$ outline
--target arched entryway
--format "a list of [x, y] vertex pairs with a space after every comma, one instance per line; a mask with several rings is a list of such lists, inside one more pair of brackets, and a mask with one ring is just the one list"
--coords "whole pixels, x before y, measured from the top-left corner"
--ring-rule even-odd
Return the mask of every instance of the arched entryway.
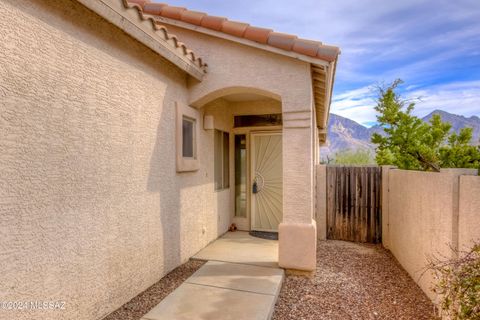
[[[204, 122], [214, 144], [214, 185], [218, 199], [219, 206], [230, 211], [232, 221], [240, 230], [251, 231], [278, 232], [279, 225], [283, 219], [283, 192], [282, 115], [282, 105], [280, 96], [274, 93], [256, 88], [242, 87], [228, 87], [210, 93], [193, 103], [202, 112]], [[225, 205], [227, 198], [230, 202], [228, 206]]]
[[[208, 124], [209, 139], [217, 146], [221, 145], [220, 141], [228, 141], [228, 153], [221, 155], [216, 152], [211, 158], [212, 163], [217, 163], [215, 170], [220, 177], [225, 168], [218, 165], [222, 158], [228, 158], [228, 183], [222, 185], [227, 188], [219, 188], [215, 194], [217, 201], [217, 210], [229, 210], [232, 221], [242, 230], [254, 230], [279, 231], [279, 266], [289, 269], [315, 270], [316, 260], [316, 224], [313, 218], [314, 200], [314, 183], [315, 147], [318, 143], [317, 137], [313, 99], [310, 90], [288, 90], [278, 94], [269, 90], [242, 86], [231, 86], [214, 90], [191, 101], [191, 105], [199, 109], [203, 116], [204, 124]], [[243, 171], [238, 157], [240, 152], [244, 152]], [[264, 157], [276, 157], [281, 155], [276, 165], [271, 165], [273, 160]], [[277, 175], [265, 171], [273, 170], [281, 173]], [[269, 180], [267, 188], [265, 178]], [[215, 185], [221, 185], [219, 180]], [[242, 151], [242, 144], [246, 150]], [[223, 149], [219, 147], [213, 149]]]

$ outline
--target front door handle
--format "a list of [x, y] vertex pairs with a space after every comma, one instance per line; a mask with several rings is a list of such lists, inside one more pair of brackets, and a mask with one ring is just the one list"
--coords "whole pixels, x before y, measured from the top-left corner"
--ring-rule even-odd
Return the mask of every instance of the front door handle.
[[256, 181], [254, 181], [252, 187], [252, 193], [255, 194], [259, 192], [258, 187], [258, 185]]

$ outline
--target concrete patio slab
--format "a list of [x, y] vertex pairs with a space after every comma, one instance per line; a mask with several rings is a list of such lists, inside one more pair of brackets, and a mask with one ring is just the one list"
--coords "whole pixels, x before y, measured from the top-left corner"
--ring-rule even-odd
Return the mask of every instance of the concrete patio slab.
[[284, 272], [282, 269], [266, 267], [261, 267], [243, 264], [228, 263], [215, 261], [209, 261], [190, 277], [186, 282], [189, 283], [202, 285], [219, 287], [229, 289], [238, 290], [277, 296], [281, 288]]
[[229, 232], [209, 245], [194, 256], [193, 259], [212, 261], [219, 261], [236, 263], [278, 268], [278, 241], [274, 240], [268, 240], [250, 236], [247, 232], [236, 231], [238, 232]]
[[188, 283], [184, 283], [141, 319], [146, 320], [210, 320], [214, 319], [231, 320], [265, 320], [270, 318], [272, 313], [275, 302], [275, 296], [255, 293], [200, 285]]
[[142, 320], [184, 320], [188, 319], [257, 320], [268, 320], [272, 316], [276, 300], [280, 291], [284, 277], [284, 271], [278, 267], [278, 242], [274, 240], [268, 240], [252, 237], [246, 232], [229, 232], [209, 245], [192, 258], [208, 261], [178, 288], [149, 312], [143, 316]]

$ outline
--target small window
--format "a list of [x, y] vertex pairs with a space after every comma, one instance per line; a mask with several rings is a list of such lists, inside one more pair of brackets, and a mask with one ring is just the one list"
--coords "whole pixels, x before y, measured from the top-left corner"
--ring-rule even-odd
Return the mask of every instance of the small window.
[[195, 151], [195, 124], [196, 126], [195, 120], [184, 116], [182, 120], [182, 156], [188, 158], [196, 158]]
[[234, 146], [235, 150], [234, 152], [235, 184], [235, 217], [246, 217], [246, 213], [247, 183], [247, 165], [246, 134], [240, 135], [234, 135]]
[[176, 103], [175, 133], [176, 155], [176, 171], [180, 173], [183, 172], [190, 172], [199, 170], [200, 166], [198, 157], [199, 145], [199, 114], [197, 110], [186, 105]]
[[229, 133], [218, 130], [215, 130], [214, 139], [214, 170], [215, 190], [221, 190], [229, 188]]

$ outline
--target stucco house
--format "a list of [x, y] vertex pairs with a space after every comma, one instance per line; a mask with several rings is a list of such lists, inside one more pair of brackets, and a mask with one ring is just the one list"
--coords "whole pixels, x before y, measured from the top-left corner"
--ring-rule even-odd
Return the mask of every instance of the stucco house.
[[74, 303], [62, 315], [63, 319], [97, 319], [107, 314], [145, 289], [221, 235], [234, 223], [242, 230], [279, 231], [279, 265], [285, 269], [315, 270], [316, 225], [315, 220], [315, 166], [319, 161], [319, 146], [325, 141], [328, 116], [339, 48], [182, 8], [139, 0], [1, 0], [0, 5], [0, 213], [2, 220], [0, 227], [0, 299], [9, 301], [29, 298], [70, 301]]

